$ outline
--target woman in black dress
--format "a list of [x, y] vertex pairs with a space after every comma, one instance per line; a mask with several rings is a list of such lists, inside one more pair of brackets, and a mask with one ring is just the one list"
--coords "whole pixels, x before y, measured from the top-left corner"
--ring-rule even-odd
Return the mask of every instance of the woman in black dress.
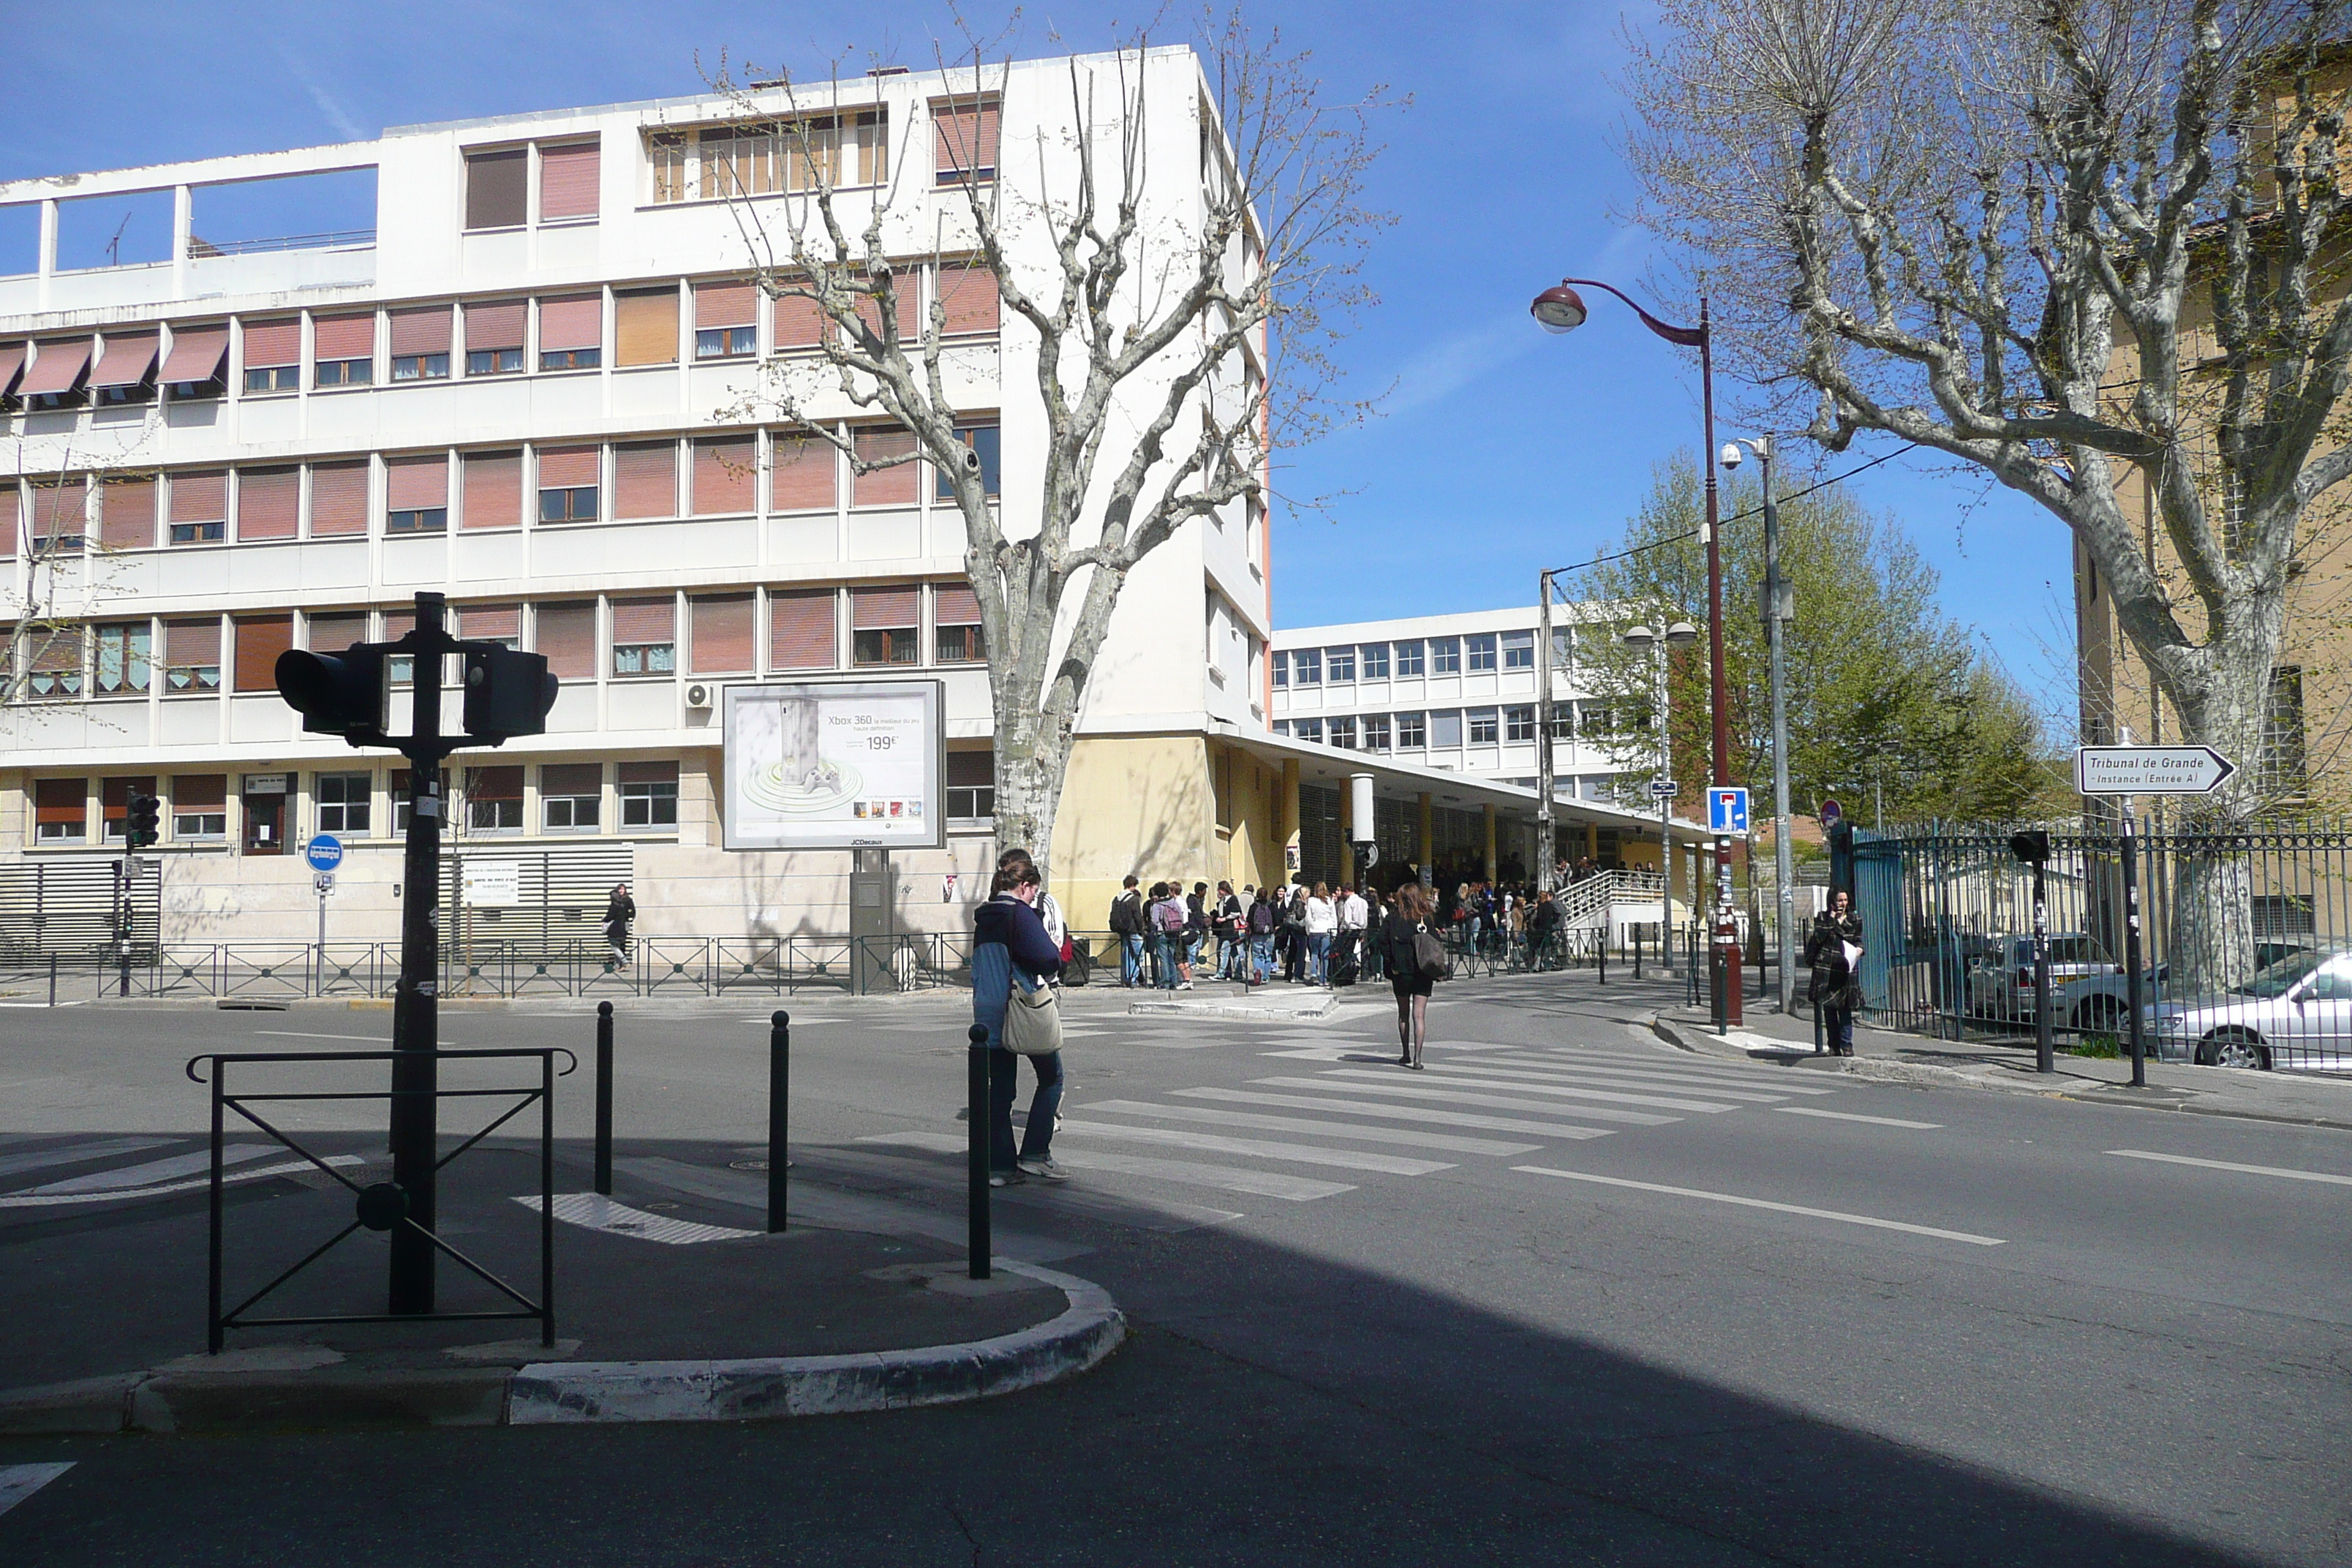
[[1431, 920], [1433, 901], [1429, 891], [1414, 881], [1400, 888], [1381, 925], [1380, 944], [1396, 997], [1401, 1047], [1399, 1064], [1421, 1071], [1423, 1050], [1426, 1041], [1428, 1006], [1433, 982], [1422, 973], [1414, 952], [1416, 936], [1423, 932], [1435, 934]]

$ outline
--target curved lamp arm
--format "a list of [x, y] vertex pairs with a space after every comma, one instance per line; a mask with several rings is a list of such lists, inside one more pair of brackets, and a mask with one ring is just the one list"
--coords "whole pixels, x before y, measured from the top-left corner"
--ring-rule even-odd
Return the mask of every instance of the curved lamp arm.
[[1600, 288], [1618, 298], [1634, 310], [1645, 326], [1661, 338], [1682, 346], [1699, 347], [1706, 345], [1708, 331], [1706, 323], [1696, 328], [1679, 327], [1662, 321], [1631, 297], [1613, 286], [1597, 279], [1568, 278], [1562, 281], [1570, 285]]

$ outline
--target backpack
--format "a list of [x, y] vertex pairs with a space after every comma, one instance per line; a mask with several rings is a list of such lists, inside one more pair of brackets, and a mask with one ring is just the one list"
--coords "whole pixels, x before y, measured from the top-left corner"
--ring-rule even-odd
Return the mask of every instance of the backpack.
[[1185, 928], [1185, 916], [1182, 905], [1171, 898], [1153, 906], [1153, 917], [1158, 928], [1161, 932], [1171, 935], [1181, 933]]
[[1289, 931], [1304, 931], [1306, 923], [1306, 897], [1302, 892], [1284, 905], [1281, 916], [1281, 928]]
[[1109, 913], [1109, 929], [1114, 935], [1139, 934], [1141, 930], [1139, 912], [1140, 895], [1130, 891], [1119, 894], [1112, 900]]
[[1276, 918], [1273, 907], [1261, 900], [1252, 905], [1247, 917], [1247, 927], [1250, 932], [1255, 935], [1271, 934], [1276, 928]]

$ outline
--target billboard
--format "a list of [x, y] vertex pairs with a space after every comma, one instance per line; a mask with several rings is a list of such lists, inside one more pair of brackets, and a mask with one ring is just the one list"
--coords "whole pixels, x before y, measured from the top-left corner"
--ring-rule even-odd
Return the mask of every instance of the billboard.
[[730, 850], [771, 850], [941, 847], [944, 844], [944, 709], [942, 682], [935, 680], [730, 686], [724, 694], [724, 847]]

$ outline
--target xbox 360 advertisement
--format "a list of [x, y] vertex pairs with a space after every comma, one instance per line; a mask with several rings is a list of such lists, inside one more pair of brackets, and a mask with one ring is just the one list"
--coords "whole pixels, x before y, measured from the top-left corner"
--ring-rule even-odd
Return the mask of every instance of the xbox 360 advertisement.
[[731, 850], [938, 847], [944, 843], [942, 685], [934, 680], [862, 683], [742, 686], [728, 688], [724, 718], [725, 847]]

